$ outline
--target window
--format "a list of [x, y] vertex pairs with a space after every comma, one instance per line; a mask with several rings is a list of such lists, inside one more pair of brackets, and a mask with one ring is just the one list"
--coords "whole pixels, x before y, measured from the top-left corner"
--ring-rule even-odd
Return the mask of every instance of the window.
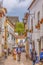
[[14, 39], [15, 41], [15, 38]]
[[36, 13], [35, 11], [33, 15], [33, 16], [35, 20], [35, 13]]
[[35, 48], [35, 42], [33, 40], [33, 48]]
[[9, 38], [9, 33], [7, 33], [8, 35]]
[[14, 39], [13, 34], [11, 39], [13, 40]]
[[0, 29], [0, 35], [1, 33], [1, 27]]
[[41, 38], [41, 49], [43, 49], [43, 35]]
[[42, 19], [43, 17], [43, 3], [42, 5]]
[[40, 11], [39, 11], [37, 16], [38, 18], [38, 22], [39, 24], [40, 16]]
[[33, 17], [31, 20], [31, 27], [33, 30]]

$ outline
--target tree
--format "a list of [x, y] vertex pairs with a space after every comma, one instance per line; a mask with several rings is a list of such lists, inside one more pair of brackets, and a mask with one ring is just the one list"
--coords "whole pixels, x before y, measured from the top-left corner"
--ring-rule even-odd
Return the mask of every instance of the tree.
[[17, 22], [15, 26], [15, 32], [16, 32], [20, 35], [24, 33], [24, 26], [23, 22]]

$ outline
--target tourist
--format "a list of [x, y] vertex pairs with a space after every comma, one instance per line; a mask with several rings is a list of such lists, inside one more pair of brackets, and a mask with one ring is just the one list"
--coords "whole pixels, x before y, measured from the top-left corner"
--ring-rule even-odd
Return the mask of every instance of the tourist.
[[37, 53], [36, 52], [34, 48], [31, 53], [31, 58], [33, 63], [31, 64], [35, 65]]

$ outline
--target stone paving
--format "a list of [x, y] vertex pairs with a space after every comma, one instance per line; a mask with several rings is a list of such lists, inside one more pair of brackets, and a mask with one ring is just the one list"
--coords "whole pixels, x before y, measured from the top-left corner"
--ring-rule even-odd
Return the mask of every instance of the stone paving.
[[3, 65], [32, 65], [31, 61], [29, 60], [30, 59], [26, 60], [25, 55], [23, 52], [21, 55], [21, 61], [19, 63], [16, 59], [15, 61], [11, 55], [5, 60], [5, 64]]

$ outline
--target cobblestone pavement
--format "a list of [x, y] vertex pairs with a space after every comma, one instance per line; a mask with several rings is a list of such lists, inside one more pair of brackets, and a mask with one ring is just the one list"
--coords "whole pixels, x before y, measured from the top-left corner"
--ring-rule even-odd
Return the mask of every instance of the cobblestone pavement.
[[21, 61], [19, 63], [16, 59], [15, 61], [11, 55], [5, 60], [5, 65], [32, 65], [31, 61], [30, 60], [26, 60], [25, 55], [23, 52], [21, 55]]

